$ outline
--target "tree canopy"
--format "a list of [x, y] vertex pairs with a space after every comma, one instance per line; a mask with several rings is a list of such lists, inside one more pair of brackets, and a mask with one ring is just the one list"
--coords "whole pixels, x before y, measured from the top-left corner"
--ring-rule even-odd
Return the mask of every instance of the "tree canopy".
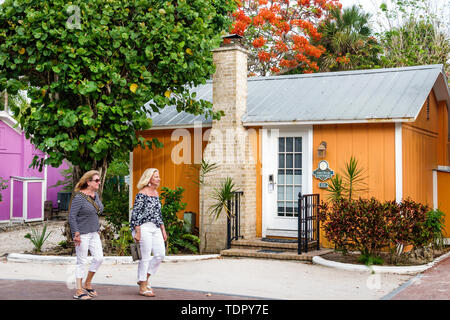
[[[26, 90], [31, 102], [27, 108], [12, 108], [16, 118], [33, 144], [49, 156], [44, 163], [58, 167], [65, 158], [82, 171], [93, 169], [105, 169], [115, 153], [132, 151], [138, 145], [151, 147], [152, 141], [146, 142], [142, 137], [136, 136], [136, 132], [150, 128], [151, 120], [143, 106], [150, 100], [150, 109], [156, 112], [167, 105], [176, 105], [178, 110], [220, 118], [221, 112], [213, 112], [209, 102], [195, 99], [195, 94], [190, 92], [189, 88], [205, 82], [214, 71], [211, 50], [221, 44], [220, 32], [229, 28], [228, 16], [234, 9], [232, 2], [225, 0], [180, 0], [176, 1], [142, 0], [75, 0], [68, 2], [61, 0], [6, 0], [0, 7], [0, 90], [7, 89], [8, 93], [15, 94], [21, 89]], [[35, 158], [32, 165], [43, 167], [44, 159]]]
[[231, 32], [244, 36], [244, 44], [249, 51], [249, 71], [251, 75], [262, 75], [275, 74], [292, 69], [297, 69], [299, 73], [305, 73], [318, 71], [317, 59], [324, 53], [324, 47], [312, 44], [312, 41], [320, 39], [321, 35], [317, 30], [319, 22], [334, 8], [340, 6], [338, 0], [241, 0], [235, 13]]

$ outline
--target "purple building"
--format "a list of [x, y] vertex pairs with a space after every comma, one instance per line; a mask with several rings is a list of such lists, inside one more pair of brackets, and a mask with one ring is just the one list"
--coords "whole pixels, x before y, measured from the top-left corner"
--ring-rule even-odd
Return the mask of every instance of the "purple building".
[[50, 166], [45, 166], [42, 172], [29, 167], [35, 155], [44, 156], [44, 153], [37, 149], [25, 138], [25, 134], [21, 131], [19, 127], [15, 127], [16, 122], [9, 114], [4, 111], [0, 111], [0, 177], [7, 181], [8, 188], [0, 191], [2, 195], [2, 200], [0, 203], [0, 223], [14, 220], [25, 221], [36, 221], [43, 220], [44, 216], [44, 201], [49, 200], [53, 201], [53, 206], [57, 207], [57, 194], [63, 187], [56, 187], [50, 188], [50, 186], [55, 185], [59, 180], [63, 180], [60, 171], [69, 167], [65, 163], [59, 168], [54, 168]]

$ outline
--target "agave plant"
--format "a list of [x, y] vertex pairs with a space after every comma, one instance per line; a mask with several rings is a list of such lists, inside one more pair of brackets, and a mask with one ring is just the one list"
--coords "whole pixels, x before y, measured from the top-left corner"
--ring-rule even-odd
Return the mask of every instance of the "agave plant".
[[224, 209], [228, 217], [232, 215], [231, 208], [229, 208], [228, 203], [233, 197], [235, 192], [239, 191], [235, 186], [235, 185], [231, 177], [227, 177], [221, 184], [220, 188], [215, 188], [212, 197], [215, 201], [215, 203], [209, 207], [210, 214], [214, 216], [217, 220]]
[[31, 233], [32, 234], [28, 233], [23, 237], [28, 239], [33, 243], [34, 247], [33, 251], [36, 252], [41, 252], [42, 247], [46, 240], [47, 240], [51, 233], [51, 230], [47, 235], [47, 227], [45, 224], [41, 233], [38, 232], [37, 228], [31, 228]]

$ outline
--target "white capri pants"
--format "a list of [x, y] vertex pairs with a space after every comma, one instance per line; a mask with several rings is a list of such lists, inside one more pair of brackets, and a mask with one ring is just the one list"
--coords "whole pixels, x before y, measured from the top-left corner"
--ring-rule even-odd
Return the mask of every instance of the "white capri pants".
[[84, 278], [85, 272], [84, 266], [88, 261], [88, 250], [91, 254], [92, 258], [92, 262], [89, 268], [89, 271], [96, 272], [103, 261], [103, 251], [99, 233], [97, 232], [91, 232], [93, 233], [82, 234], [80, 235], [81, 241], [80, 245], [76, 247], [77, 260], [76, 265], [76, 278]]
[[[165, 251], [164, 238], [163, 240], [161, 229], [151, 222], [147, 222], [140, 226], [141, 232], [140, 246], [142, 258], [139, 262], [138, 267], [138, 281], [147, 281], [147, 274], [154, 275], [165, 256]], [[135, 232], [133, 229], [132, 235], [135, 236]], [[153, 252], [153, 258], [151, 255]]]

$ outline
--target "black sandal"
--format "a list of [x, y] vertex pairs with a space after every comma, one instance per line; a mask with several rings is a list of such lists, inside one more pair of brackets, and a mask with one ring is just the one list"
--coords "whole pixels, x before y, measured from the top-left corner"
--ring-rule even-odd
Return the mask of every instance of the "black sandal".
[[98, 295], [95, 289], [91, 289], [83, 288], [83, 290], [85, 290], [91, 298], [92, 297], [96, 297]]
[[[73, 297], [74, 299], [83, 300], [89, 300], [93, 298], [89, 295], [85, 293], [84, 293], [77, 295], [76, 293]], [[83, 298], [83, 297], [87, 297], [88, 298]]]

